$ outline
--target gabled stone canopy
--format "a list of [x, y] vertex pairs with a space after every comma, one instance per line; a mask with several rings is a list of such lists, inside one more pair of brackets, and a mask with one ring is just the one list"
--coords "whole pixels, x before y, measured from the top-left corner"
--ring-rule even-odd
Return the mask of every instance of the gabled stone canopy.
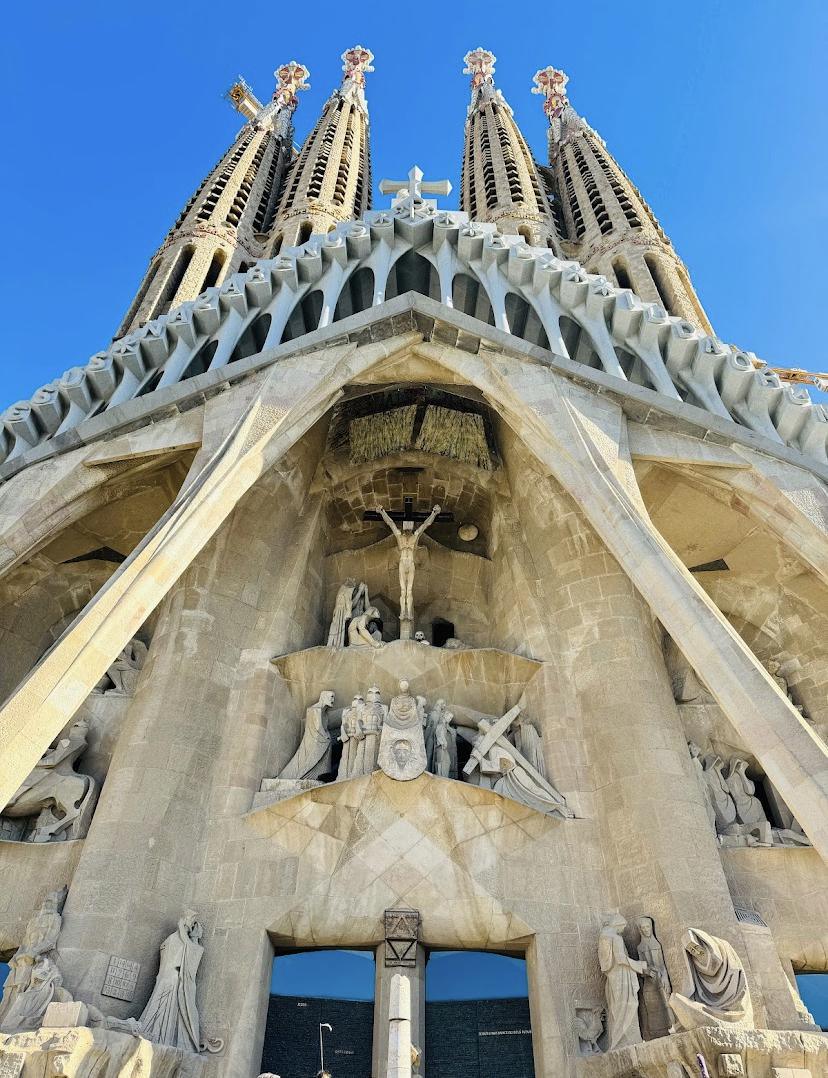
[[828, 417], [823, 407], [812, 403], [806, 389], [782, 384], [774, 373], [754, 367], [754, 356], [697, 331], [690, 323], [611, 285], [604, 276], [587, 274], [577, 262], [557, 259], [548, 249], [528, 246], [522, 237], [501, 235], [494, 224], [470, 222], [466, 213], [440, 212], [426, 202], [412, 220], [395, 211], [376, 211], [254, 265], [112, 345], [2, 413], [2, 458], [27, 463], [32, 449], [54, 441], [72, 445], [91, 416], [98, 419], [119, 406], [240, 361], [316, 331], [408, 291], [418, 292], [543, 349], [548, 359], [563, 357], [637, 386], [652, 388], [667, 400], [689, 403], [780, 444], [794, 447], [809, 460], [828, 462]]

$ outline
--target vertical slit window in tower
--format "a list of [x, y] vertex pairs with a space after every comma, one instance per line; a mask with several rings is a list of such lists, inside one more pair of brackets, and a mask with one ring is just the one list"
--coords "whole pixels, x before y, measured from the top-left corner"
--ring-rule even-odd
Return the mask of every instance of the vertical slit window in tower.
[[572, 179], [570, 162], [568, 156], [570, 149], [566, 147], [561, 159], [562, 168], [567, 196], [577, 239], [581, 239], [585, 231], [583, 216]]
[[253, 232], [261, 232], [265, 230], [265, 215], [269, 204], [275, 176], [275, 172], [279, 157], [278, 144], [269, 132], [262, 141], [262, 155], [266, 150], [270, 150], [270, 156], [266, 167], [265, 178], [254, 217], [253, 224]]
[[154, 281], [163, 262], [163, 258], [158, 258], [153, 266], [149, 268], [142, 284], [120, 326], [117, 336], [120, 336], [128, 332], [129, 328], [139, 311]]
[[186, 245], [178, 254], [162, 291], [158, 298], [153, 312], [150, 317], [157, 317], [169, 311], [190, 264], [195, 248], [191, 245]]
[[340, 206], [344, 204], [347, 189], [349, 170], [353, 148], [355, 112], [352, 108], [349, 113], [346, 131], [339, 162], [333, 200], [334, 204]]
[[308, 241], [311, 237], [313, 233], [313, 227], [311, 221], [303, 221], [298, 232], [297, 242], [297, 246], [300, 246]]
[[281, 232], [276, 234], [273, 240], [270, 252], [270, 258], [274, 257], [280, 252], [283, 241], [283, 236]]
[[625, 263], [622, 259], [616, 259], [612, 264], [612, 269], [619, 288], [632, 290], [632, 285], [629, 273]]
[[650, 273], [651, 278], [658, 294], [662, 305], [667, 313], [672, 315], [676, 314], [675, 305], [672, 291], [657, 257], [652, 254], [646, 254], [644, 260]]
[[619, 176], [597, 144], [589, 140], [590, 149], [609, 182], [627, 221], [631, 228], [640, 228], [642, 223], [620, 181]]
[[612, 223], [600, 192], [580, 148], [576, 146], [574, 150], [576, 163], [586, 190], [596, 220], [603, 235], [612, 231]]
[[221, 249], [217, 249], [214, 253], [198, 294], [202, 293], [207, 289], [217, 284], [223, 267], [227, 257], [226, 252]]
[[245, 209], [263, 157], [265, 146], [264, 138], [258, 148], [233, 201], [231, 208], [226, 219], [226, 223], [237, 228]]
[[253, 134], [252, 130], [244, 135], [236, 149], [233, 153], [206, 197], [205, 202], [199, 211], [197, 216], [199, 220], [205, 220], [210, 217], [235, 167], [238, 163], [252, 138]]

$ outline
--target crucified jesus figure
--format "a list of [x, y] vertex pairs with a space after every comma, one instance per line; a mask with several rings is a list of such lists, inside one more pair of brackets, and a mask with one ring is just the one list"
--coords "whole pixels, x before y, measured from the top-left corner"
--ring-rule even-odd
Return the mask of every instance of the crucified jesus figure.
[[441, 511], [440, 506], [435, 505], [430, 514], [415, 531], [413, 521], [404, 520], [400, 529], [382, 507], [378, 505], [375, 510], [390, 529], [396, 540], [399, 552], [400, 608], [400, 620], [413, 620], [413, 585], [415, 569], [415, 551], [421, 535], [434, 521]]

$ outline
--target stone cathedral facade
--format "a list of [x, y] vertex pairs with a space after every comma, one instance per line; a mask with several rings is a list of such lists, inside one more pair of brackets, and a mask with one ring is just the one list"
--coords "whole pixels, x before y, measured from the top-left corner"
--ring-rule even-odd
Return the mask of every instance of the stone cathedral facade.
[[487, 950], [526, 958], [534, 1076], [549, 1078], [728, 1076], [804, 1078], [828, 1075], [828, 1043], [797, 994], [795, 973], [828, 973], [828, 414], [754, 356], [716, 338], [686, 269], [649, 206], [597, 132], [570, 106], [562, 71], [539, 70], [533, 85], [548, 118], [548, 149], [535, 157], [495, 82], [492, 53], [472, 50], [459, 208], [440, 206], [450, 187], [419, 172], [380, 184], [384, 205], [373, 209], [367, 86], [373, 55], [360, 45], [344, 53], [344, 76], [299, 149], [292, 120], [308, 71], [295, 61], [278, 68], [274, 97], [263, 105], [242, 80], [228, 94], [245, 121], [233, 144], [197, 189], [153, 259], [111, 345], [0, 416], [0, 806], [0, 957], [10, 966], [0, 1005], [0, 1076], [254, 1078], [261, 1071], [273, 954], [321, 947], [376, 952], [371, 1075], [427, 1075], [423, 968], [433, 950]]

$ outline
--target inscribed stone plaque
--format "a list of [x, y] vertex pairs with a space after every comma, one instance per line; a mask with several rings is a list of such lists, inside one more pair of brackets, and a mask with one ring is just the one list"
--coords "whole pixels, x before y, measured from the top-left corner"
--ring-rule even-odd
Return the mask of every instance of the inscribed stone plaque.
[[26, 1057], [23, 1053], [4, 1051], [0, 1057], [0, 1078], [20, 1078]]
[[128, 1002], [132, 1002], [140, 968], [140, 963], [113, 955], [110, 959], [109, 964], [101, 991], [103, 995], [123, 1000]]

